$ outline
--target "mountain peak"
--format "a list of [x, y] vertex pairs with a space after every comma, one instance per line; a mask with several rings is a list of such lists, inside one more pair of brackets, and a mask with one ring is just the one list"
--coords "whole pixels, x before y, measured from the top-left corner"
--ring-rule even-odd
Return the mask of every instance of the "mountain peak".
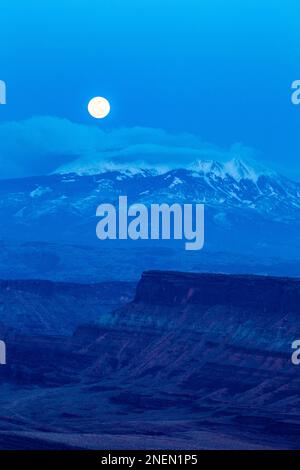
[[249, 179], [256, 183], [260, 175], [267, 174], [271, 174], [270, 171], [263, 168], [256, 164], [251, 165], [237, 158], [234, 158], [224, 163], [213, 160], [199, 160], [194, 163], [190, 168], [195, 171], [202, 174], [212, 174], [223, 179], [230, 177], [239, 182], [243, 179]]
[[243, 161], [236, 158], [235, 158], [224, 164], [225, 171], [236, 180], [239, 181], [242, 179], [249, 179], [255, 182], [256, 182], [261, 174], [261, 172], [255, 169], [247, 164]]

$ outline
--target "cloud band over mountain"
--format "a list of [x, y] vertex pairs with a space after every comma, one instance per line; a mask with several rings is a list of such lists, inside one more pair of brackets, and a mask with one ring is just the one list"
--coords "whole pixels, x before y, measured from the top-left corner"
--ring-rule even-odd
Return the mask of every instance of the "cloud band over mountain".
[[68, 172], [89, 173], [106, 170], [133, 167], [154, 168], [162, 171], [182, 167], [187, 167], [197, 160], [207, 160], [227, 161], [233, 158], [247, 158], [252, 156], [253, 151], [241, 144], [235, 144], [226, 150], [204, 141], [196, 135], [190, 134], [171, 134], [161, 129], [137, 127], [102, 130], [95, 126], [75, 123], [58, 117], [42, 116], [16, 122], [8, 122], [0, 124], [0, 178], [9, 178], [48, 174], [54, 172]]

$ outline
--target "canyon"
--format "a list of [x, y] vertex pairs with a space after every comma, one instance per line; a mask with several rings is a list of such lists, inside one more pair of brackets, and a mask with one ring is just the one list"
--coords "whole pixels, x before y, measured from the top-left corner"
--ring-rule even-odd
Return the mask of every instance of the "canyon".
[[[60, 321], [53, 322], [50, 336], [48, 323], [41, 321], [34, 335], [22, 327], [23, 318], [19, 318], [19, 324], [0, 327], [0, 336], [5, 340], [9, 353], [8, 364], [0, 368], [0, 445], [4, 448], [22, 448], [155, 449], [246, 449], [299, 448], [300, 420], [299, 369], [291, 363], [291, 343], [299, 334], [300, 279], [274, 277], [149, 271], [144, 272], [135, 290], [130, 286], [132, 297], [125, 300], [129, 285], [115, 286], [113, 308], [99, 309], [98, 318], [90, 298], [101, 297], [101, 286], [56, 284], [50, 289], [36, 281], [35, 290], [10, 284], [10, 301], [15, 305], [24, 301], [24, 289], [32, 312], [36, 308], [41, 320], [49, 318], [50, 307], [57, 302], [57, 292], [63, 292], [65, 311], [51, 311]], [[69, 315], [79, 323], [70, 334]], [[76, 310], [84, 309], [85, 323]], [[0, 289], [0, 298], [3, 302], [4, 291]], [[36, 292], [41, 293], [37, 304]], [[74, 291], [78, 299], [74, 303]]]

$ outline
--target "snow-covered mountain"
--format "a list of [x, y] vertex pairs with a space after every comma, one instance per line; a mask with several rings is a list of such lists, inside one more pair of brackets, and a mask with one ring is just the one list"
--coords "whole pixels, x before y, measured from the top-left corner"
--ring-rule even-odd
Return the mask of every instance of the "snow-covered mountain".
[[[101, 201], [117, 199], [118, 194], [124, 194], [130, 196], [133, 202], [168, 202], [172, 201], [189, 203], [201, 202], [220, 210], [232, 207], [246, 209], [272, 219], [283, 221], [295, 220], [299, 219], [300, 201], [300, 184], [292, 181], [270, 170], [257, 165], [253, 166], [238, 159], [234, 159], [225, 163], [221, 163], [213, 160], [202, 160], [196, 162], [185, 169], [175, 169], [162, 172], [155, 169], [135, 168], [125, 168], [95, 174], [91, 167], [81, 168], [80, 173], [56, 174], [56, 178], [63, 184], [72, 183], [76, 186], [87, 183], [87, 192], [81, 201], [70, 199], [68, 195], [69, 191], [62, 187], [60, 191], [58, 203], [61, 203], [61, 197], [67, 196], [67, 202], [77, 210], [86, 209], [86, 205], [93, 204], [95, 199]], [[41, 193], [48, 192], [51, 188], [39, 187], [34, 190], [33, 195], [37, 196]]]
[[134, 164], [130, 166], [121, 163], [102, 161], [97, 158], [80, 158], [58, 168], [54, 173], [63, 174], [75, 173], [79, 176], [100, 174], [109, 172], [118, 171], [128, 175], [132, 175], [143, 174], [145, 171], [150, 172], [154, 175], [162, 174], [175, 169], [185, 168], [196, 172], [208, 174], [212, 173], [219, 177], [224, 178], [230, 176], [239, 181], [242, 179], [251, 179], [256, 181], [260, 175], [264, 174], [271, 175], [276, 175], [274, 172], [253, 161], [249, 163], [236, 158], [231, 159], [223, 163], [209, 159], [196, 160], [192, 163], [185, 166], [184, 164], [177, 167], [170, 167], [164, 160], [162, 155], [161, 163], [152, 166], [147, 162], [143, 162], [143, 157], [134, 160]]
[[145, 204], [156, 203], [204, 203], [206, 212], [206, 247], [215, 251], [228, 250], [241, 252], [250, 251], [256, 255], [268, 252], [279, 257], [296, 255], [300, 244], [300, 184], [268, 170], [255, 168], [239, 160], [235, 160], [225, 163], [203, 160], [186, 169], [175, 169], [164, 172], [156, 172], [151, 169], [131, 168], [88, 175], [81, 175], [74, 173], [52, 175], [0, 181], [0, 200], [1, 232], [3, 240], [34, 241], [38, 240], [81, 244], [86, 243], [98, 243], [95, 234], [95, 228], [97, 221], [95, 214], [98, 205], [105, 202], [117, 203], [118, 195], [127, 195], [129, 203], [140, 202]]
[[[75, 170], [66, 172], [65, 168], [55, 175], [62, 175], [62, 181], [70, 181], [70, 174], [74, 181], [78, 180], [78, 176], [93, 176], [95, 180], [95, 191], [102, 192], [101, 185], [109, 180], [111, 185], [115, 186], [116, 194], [120, 188], [117, 182], [124, 181], [129, 189], [136, 185], [135, 198], [142, 200], [146, 199], [151, 203], [151, 198], [164, 197], [168, 199], [178, 198], [178, 202], [204, 202], [209, 205], [227, 205], [251, 208], [275, 217], [279, 211], [281, 216], [290, 216], [285, 212], [289, 205], [291, 210], [300, 208], [300, 184], [292, 181], [258, 164], [249, 164], [236, 158], [223, 163], [212, 160], [198, 160], [186, 168], [170, 169], [139, 167], [125, 167], [121, 165], [113, 167], [108, 170], [104, 171], [90, 163], [80, 167], [73, 163], [66, 168]], [[281, 210], [279, 204], [283, 204]]]

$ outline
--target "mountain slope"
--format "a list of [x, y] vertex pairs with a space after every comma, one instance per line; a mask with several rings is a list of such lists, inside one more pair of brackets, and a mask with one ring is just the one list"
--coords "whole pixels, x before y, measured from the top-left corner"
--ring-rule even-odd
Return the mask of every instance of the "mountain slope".
[[1, 204], [0, 208], [2, 212], [6, 212], [17, 222], [23, 222], [40, 218], [49, 215], [58, 214], [63, 210], [68, 214], [87, 216], [93, 216], [98, 203], [116, 201], [119, 194], [128, 195], [132, 202], [168, 202], [174, 200], [178, 202], [204, 203], [208, 206], [224, 210], [234, 208], [249, 209], [251, 213], [256, 213], [273, 220], [288, 221], [298, 219], [300, 211], [300, 184], [274, 173], [269, 172], [257, 173], [251, 168], [240, 161], [235, 160], [224, 164], [212, 161], [205, 161], [199, 162], [190, 169], [182, 169], [172, 170], [162, 174], [156, 174], [149, 170], [117, 171], [85, 176], [74, 174], [55, 175], [14, 180], [2, 180], [0, 184]]
[[24, 280], [6, 281], [0, 280], [0, 324], [8, 328], [14, 328], [30, 335], [71, 335], [77, 326], [81, 323], [96, 321], [100, 315], [104, 315], [125, 303], [131, 299], [134, 291], [134, 284], [123, 282], [112, 282], [93, 284], [58, 283], [49, 281], [33, 280]]
[[[184, 242], [135, 242], [134, 246], [130, 241], [122, 243], [117, 241], [111, 245], [107, 242], [100, 242], [96, 237], [95, 230], [97, 222], [96, 209], [99, 204], [109, 202], [117, 205], [119, 195], [127, 195], [129, 203], [140, 202], [147, 205], [153, 203], [205, 203], [205, 255], [222, 252], [233, 255], [238, 254], [252, 258], [254, 263], [266, 264], [266, 258], [278, 259], [274, 264], [299, 258], [300, 234], [300, 184], [268, 171], [258, 171], [239, 161], [235, 160], [226, 164], [210, 161], [199, 162], [190, 169], [178, 169], [159, 174], [149, 170], [133, 170], [108, 172], [96, 175], [61, 174], [12, 180], [0, 180], [0, 232], [5, 248], [7, 241], [19, 244], [38, 241], [63, 245], [82, 246], [93, 246], [101, 249], [105, 260], [107, 253], [119, 251], [125, 253], [136, 247], [144, 247], [158, 263], [156, 267], [162, 269], [171, 267], [160, 262], [161, 248], [174, 249], [184, 257], [189, 257], [184, 251]], [[134, 258], [136, 273], [148, 268], [145, 260], [140, 265], [140, 259]], [[188, 262], [181, 265], [172, 265], [172, 269], [191, 269]], [[12, 263], [8, 259], [8, 266]]]

